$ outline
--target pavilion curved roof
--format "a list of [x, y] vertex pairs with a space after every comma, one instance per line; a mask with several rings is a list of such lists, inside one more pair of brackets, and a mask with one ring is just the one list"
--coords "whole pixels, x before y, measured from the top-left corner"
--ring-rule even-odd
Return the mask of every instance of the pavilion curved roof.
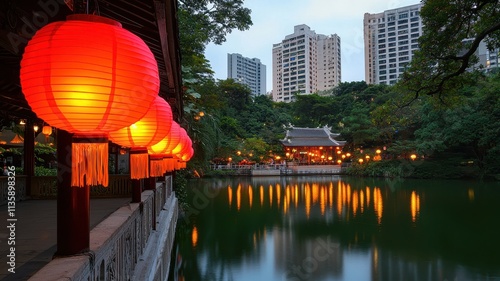
[[288, 147], [321, 146], [344, 146], [346, 141], [339, 141], [335, 139], [341, 134], [336, 133], [332, 133], [330, 127], [326, 126], [319, 128], [304, 128], [289, 126], [287, 129], [285, 138], [279, 141], [285, 146]]

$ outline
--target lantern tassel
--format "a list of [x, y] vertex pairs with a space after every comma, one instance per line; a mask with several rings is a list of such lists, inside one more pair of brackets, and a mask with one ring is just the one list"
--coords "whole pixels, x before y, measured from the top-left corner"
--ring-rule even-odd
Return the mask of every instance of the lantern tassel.
[[72, 186], [83, 187], [87, 185], [101, 185], [107, 188], [109, 179], [108, 174], [108, 143], [106, 138], [106, 142], [95, 142], [91, 143], [87, 142], [72, 142], [72, 178], [71, 182]]
[[163, 167], [163, 160], [161, 159], [151, 159], [150, 163], [151, 167], [150, 172], [150, 177], [158, 177], [163, 176], [164, 172]]
[[136, 150], [132, 149], [131, 148], [130, 155], [130, 165], [131, 179], [139, 179], [148, 178], [149, 171], [148, 170], [149, 162], [149, 158], [148, 154], [147, 149]]

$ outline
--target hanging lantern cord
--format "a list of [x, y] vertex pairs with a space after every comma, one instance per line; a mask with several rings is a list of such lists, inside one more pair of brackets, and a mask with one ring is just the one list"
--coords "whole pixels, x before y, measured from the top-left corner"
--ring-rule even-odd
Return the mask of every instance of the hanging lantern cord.
[[76, 14], [89, 14], [89, 7], [88, 0], [73, 0], [73, 12]]

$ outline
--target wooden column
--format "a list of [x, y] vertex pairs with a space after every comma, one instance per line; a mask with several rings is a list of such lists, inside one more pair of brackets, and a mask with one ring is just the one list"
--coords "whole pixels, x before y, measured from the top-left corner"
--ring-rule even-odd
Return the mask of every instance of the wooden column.
[[34, 136], [35, 134], [33, 126], [33, 120], [29, 119], [25, 123], [24, 142], [24, 165], [23, 169], [26, 176], [26, 195], [29, 196], [31, 195], [31, 188], [32, 178], [34, 175], [35, 160], [34, 151]]
[[89, 251], [90, 235], [90, 186], [80, 187], [75, 187], [71, 186], [71, 175], [72, 157], [71, 153], [72, 135], [64, 130], [57, 130], [57, 159], [58, 163], [57, 180], [57, 250], [55, 256], [64, 256], [73, 255]]
[[141, 196], [142, 192], [141, 179], [131, 179], [132, 185], [132, 203], [137, 203], [141, 202]]

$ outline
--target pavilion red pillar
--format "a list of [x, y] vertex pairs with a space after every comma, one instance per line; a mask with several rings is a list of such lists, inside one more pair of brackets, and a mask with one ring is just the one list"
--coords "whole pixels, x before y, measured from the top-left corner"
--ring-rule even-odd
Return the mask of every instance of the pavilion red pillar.
[[62, 130], [57, 130], [57, 159], [58, 163], [57, 180], [57, 248], [55, 256], [64, 256], [77, 254], [89, 251], [90, 237], [90, 186], [80, 187], [71, 186], [71, 173], [72, 157], [71, 152], [72, 136], [69, 132]]
[[141, 196], [142, 192], [141, 179], [131, 179], [132, 185], [132, 203], [137, 203], [141, 202]]
[[31, 193], [32, 187], [32, 178], [34, 175], [35, 160], [34, 151], [34, 140], [35, 142], [34, 136], [35, 132], [34, 131], [33, 120], [27, 119], [25, 124], [24, 141], [24, 165], [23, 169], [26, 176], [26, 195], [31, 197], [32, 191]]

